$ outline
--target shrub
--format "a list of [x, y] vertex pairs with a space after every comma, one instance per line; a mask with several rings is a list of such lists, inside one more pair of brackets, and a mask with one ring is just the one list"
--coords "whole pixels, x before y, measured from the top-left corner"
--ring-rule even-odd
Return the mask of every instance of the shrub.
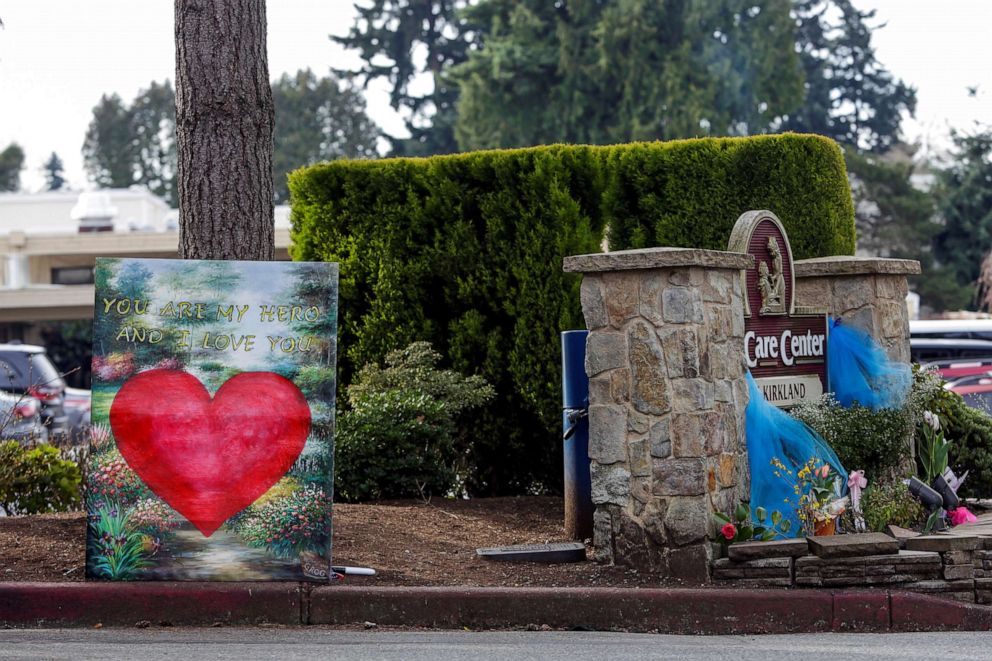
[[950, 464], [958, 475], [962, 475], [966, 469], [969, 473], [959, 492], [959, 496], [986, 498], [992, 496], [992, 417], [982, 411], [968, 406], [960, 396], [950, 391], [944, 391], [932, 410], [939, 414], [945, 437], [950, 443]]
[[920, 502], [910, 494], [906, 485], [900, 480], [889, 479], [875, 482], [865, 489], [862, 499], [862, 509], [868, 531], [881, 531], [889, 524], [909, 528], [923, 523], [927, 516]]
[[456, 435], [456, 421], [463, 412], [479, 406], [492, 396], [492, 390], [479, 376], [467, 377], [452, 371], [435, 369], [440, 356], [425, 343], [415, 343], [405, 349], [388, 354], [384, 369], [374, 364], [363, 368], [356, 382], [348, 390], [351, 408], [339, 415], [335, 453], [335, 491], [341, 500], [363, 500], [385, 498], [424, 497], [434, 494], [445, 495], [460, 490], [459, 459], [469, 454], [476, 437], [470, 434]]
[[9, 515], [72, 510], [79, 504], [80, 470], [74, 462], [62, 459], [57, 448], [47, 445], [25, 448], [15, 441], [0, 442], [0, 506]]
[[340, 262], [340, 380], [346, 385], [362, 364], [379, 361], [391, 350], [417, 340], [428, 340], [444, 354], [445, 365], [463, 373], [478, 373], [497, 389], [493, 403], [473, 418], [476, 440], [471, 446], [469, 488], [478, 495], [520, 493], [537, 488], [558, 489], [562, 481], [560, 331], [584, 327], [579, 300], [579, 275], [562, 273], [562, 257], [599, 251], [609, 224], [611, 248], [672, 245], [726, 249], [731, 227], [743, 210], [766, 207], [785, 222], [797, 258], [854, 252], [853, 210], [842, 155], [835, 143], [817, 136], [784, 135], [601, 147], [563, 145], [412, 159], [331, 162], [300, 170], [291, 175], [294, 259]]
[[911, 436], [913, 418], [909, 408], [875, 410], [857, 405], [847, 408], [842, 407], [831, 394], [825, 394], [820, 400], [810, 403], [804, 403], [792, 410], [792, 415], [808, 425], [823, 437], [834, 450], [846, 470], [864, 470], [871, 481], [897, 475], [905, 469], [910, 452], [909, 443]]
[[992, 417], [980, 410], [968, 406], [959, 395], [943, 388], [943, 381], [936, 371], [914, 367], [916, 381], [913, 392], [921, 391], [915, 408], [920, 411], [917, 421], [917, 443], [921, 441], [925, 432], [922, 419], [922, 411], [935, 412], [939, 418], [944, 437], [949, 443], [949, 464], [957, 474], [962, 475], [966, 470], [970, 473], [959, 491], [959, 496], [988, 498], [992, 493]]

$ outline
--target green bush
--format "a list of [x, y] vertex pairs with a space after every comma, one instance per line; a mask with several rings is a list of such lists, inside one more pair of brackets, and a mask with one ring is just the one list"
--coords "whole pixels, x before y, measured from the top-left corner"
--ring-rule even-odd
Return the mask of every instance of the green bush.
[[831, 394], [826, 394], [819, 401], [798, 405], [791, 414], [814, 429], [834, 450], [846, 470], [864, 470], [870, 480], [894, 477], [901, 474], [907, 466], [910, 454], [909, 441], [911, 434], [913, 419], [909, 409], [882, 409], [877, 411], [857, 405], [847, 408], [841, 406]]
[[31, 448], [25, 448], [15, 441], [0, 442], [0, 505], [7, 514], [32, 514], [57, 511], [66, 511], [77, 507], [80, 501], [79, 488], [81, 480], [80, 470], [74, 462], [62, 459], [57, 448], [49, 445], [41, 445]]
[[871, 531], [881, 531], [889, 524], [907, 528], [922, 524], [926, 518], [926, 513], [919, 501], [910, 494], [906, 485], [900, 480], [889, 480], [870, 483], [863, 493], [862, 508], [867, 528]]
[[434, 368], [441, 356], [421, 342], [387, 356], [385, 369], [374, 365], [366, 366], [348, 392], [351, 408], [339, 414], [335, 450], [335, 492], [340, 500], [353, 501], [386, 498], [421, 497], [447, 495], [460, 489], [464, 471], [460, 458], [468, 454], [475, 435], [457, 435], [455, 422], [464, 411], [480, 406], [492, 395], [492, 389], [478, 376], [466, 377], [454, 372]]
[[920, 413], [917, 419], [917, 444], [923, 433], [922, 411], [930, 411], [938, 415], [945, 440], [949, 442], [949, 464], [958, 476], [969, 470], [968, 477], [959, 490], [959, 496], [989, 498], [992, 494], [992, 417], [980, 410], [968, 406], [959, 395], [943, 388], [943, 379], [933, 370], [914, 367], [916, 382], [914, 393], [918, 390], [921, 383], [927, 384], [927, 392], [920, 395], [917, 407]]
[[599, 252], [609, 224], [612, 249], [667, 245], [726, 249], [732, 224], [746, 209], [771, 209], [785, 222], [797, 258], [854, 253], [853, 210], [841, 152], [834, 142], [815, 136], [785, 135], [602, 147], [560, 145], [413, 159], [332, 162], [299, 170], [291, 175], [294, 259], [340, 263], [340, 384], [347, 384], [361, 365], [381, 360], [387, 352], [416, 340], [428, 340], [444, 354], [445, 365], [463, 373], [481, 375], [496, 388], [496, 399], [473, 420], [477, 438], [471, 449], [469, 489], [476, 494], [506, 494], [561, 487], [560, 331], [584, 327], [579, 300], [580, 275], [562, 273], [562, 259], [568, 255]]
[[944, 391], [934, 408], [940, 418], [945, 438], [950, 442], [949, 455], [949, 462], [956, 474], [961, 475], [967, 470], [969, 474], [959, 491], [959, 496], [986, 498], [992, 497], [992, 417], [980, 410], [968, 406], [960, 396], [949, 391]]
[[642, 143], [606, 148], [604, 166], [608, 180], [604, 193], [604, 213], [612, 249], [664, 246], [696, 247], [725, 250], [734, 224], [741, 213], [754, 209], [770, 209], [781, 219], [788, 234], [794, 259], [855, 253], [854, 211], [843, 153], [834, 141], [820, 136], [787, 134], [741, 138], [696, 139], [659, 143]]

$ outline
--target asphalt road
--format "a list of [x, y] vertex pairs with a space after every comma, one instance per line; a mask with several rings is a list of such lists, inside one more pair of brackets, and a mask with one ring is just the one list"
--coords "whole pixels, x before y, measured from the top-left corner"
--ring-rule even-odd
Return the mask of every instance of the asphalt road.
[[992, 658], [992, 633], [852, 634], [807, 634], [764, 636], [719, 636], [705, 637], [586, 632], [475, 632], [341, 631], [312, 627], [303, 629], [263, 628], [47, 630], [0, 630], [0, 659], [98, 659], [102, 660], [211, 659], [253, 660], [258, 659], [322, 659], [376, 661], [459, 661], [479, 659], [562, 661], [612, 661], [653, 659], [763, 661], [776, 659], [837, 658], [847, 661], [874, 660], [987, 660]]

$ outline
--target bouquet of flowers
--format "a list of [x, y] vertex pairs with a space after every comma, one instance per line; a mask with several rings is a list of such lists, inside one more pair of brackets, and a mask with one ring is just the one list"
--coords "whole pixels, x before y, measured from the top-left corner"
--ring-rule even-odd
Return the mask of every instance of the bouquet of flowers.
[[787, 501], [794, 506], [805, 535], [829, 535], [834, 533], [836, 519], [846, 510], [848, 497], [841, 497], [838, 488], [838, 476], [832, 472], [829, 465], [815, 458], [810, 458], [795, 475], [776, 457], [771, 460], [777, 477], [794, 481], [793, 490], [795, 501]]

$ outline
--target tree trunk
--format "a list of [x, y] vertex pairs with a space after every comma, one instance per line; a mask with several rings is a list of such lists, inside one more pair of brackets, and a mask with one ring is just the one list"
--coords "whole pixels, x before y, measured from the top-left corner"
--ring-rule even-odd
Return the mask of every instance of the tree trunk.
[[176, 123], [178, 158], [178, 185], [180, 220], [179, 255], [185, 259], [207, 259], [271, 260], [274, 256], [272, 161], [274, 111], [267, 64], [265, 0], [175, 0], [176, 76]]

